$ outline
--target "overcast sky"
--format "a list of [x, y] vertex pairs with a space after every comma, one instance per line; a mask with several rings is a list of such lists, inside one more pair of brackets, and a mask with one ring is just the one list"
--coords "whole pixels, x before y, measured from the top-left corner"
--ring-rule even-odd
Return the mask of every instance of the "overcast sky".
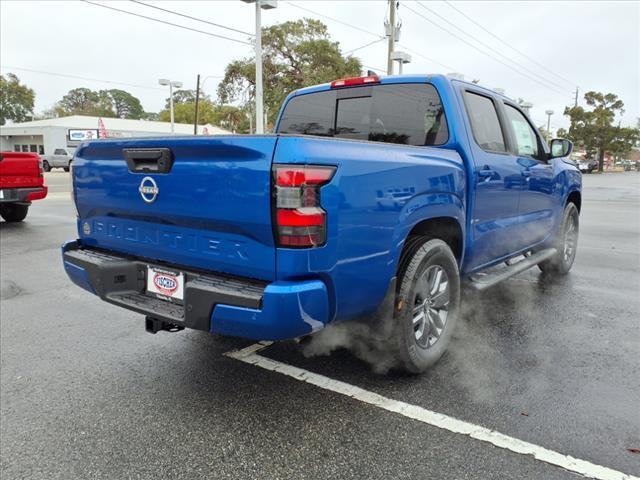
[[[545, 109], [556, 111], [551, 121], [552, 129], [569, 124], [562, 114], [565, 105], [572, 104], [576, 86], [580, 87], [580, 102], [584, 92], [590, 90], [615, 93], [625, 102], [624, 124], [634, 125], [640, 112], [640, 3], [605, 1], [512, 1], [453, 1], [449, 4], [443, 1], [422, 1], [427, 10], [413, 1], [401, 1], [399, 9], [402, 27], [400, 44], [411, 50], [412, 62], [405, 66], [405, 73], [463, 73], [468, 80], [479, 79], [483, 86], [503, 88], [511, 98], [523, 98], [533, 103], [532, 117], [539, 125], [546, 124]], [[251, 55], [252, 47], [136, 17], [79, 1], [50, 1], [40, 2], [1, 0], [0, 4], [1, 34], [0, 59], [3, 74], [11, 71], [36, 91], [36, 113], [49, 108], [69, 90], [76, 87], [124, 89], [139, 97], [146, 111], [160, 111], [168, 94], [156, 81], [162, 77], [183, 81], [186, 88], [195, 88], [196, 74], [209, 77], [204, 86], [205, 92], [215, 97], [216, 85], [228, 62]], [[276, 10], [263, 11], [264, 26], [305, 17], [318, 18], [327, 24], [332, 38], [339, 42], [343, 52], [360, 47], [382, 35], [387, 1], [280, 1]], [[236, 0], [223, 1], [163, 1], [155, 5], [247, 32], [254, 30], [254, 7]], [[183, 18], [128, 1], [103, 2], [113, 7], [245, 41], [245, 35]], [[382, 68], [386, 67], [386, 43], [379, 42], [353, 53], [368, 67]], [[300, 9], [297, 5], [340, 20], [343, 24]], [[429, 22], [408, 9], [414, 10], [433, 22]], [[64, 77], [60, 75], [85, 77], [93, 80]], [[32, 72], [25, 69], [58, 74], [54, 75]], [[491, 55], [493, 59], [477, 50], [474, 46]], [[445, 28], [460, 38], [446, 32], [438, 26]]]

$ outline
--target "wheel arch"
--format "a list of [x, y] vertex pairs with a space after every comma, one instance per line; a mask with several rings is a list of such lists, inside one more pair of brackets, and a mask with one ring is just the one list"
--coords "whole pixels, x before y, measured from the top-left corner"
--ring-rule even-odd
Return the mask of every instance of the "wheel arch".
[[[464, 222], [465, 217], [463, 204], [456, 195], [440, 195], [438, 200], [413, 211], [410, 215], [405, 217], [405, 221], [401, 223], [396, 231], [395, 239], [393, 243], [395, 247], [393, 268], [396, 275], [401, 267], [401, 259], [404, 252], [411, 247], [411, 242], [406, 241], [412, 236], [419, 235], [428, 235], [434, 238], [439, 238], [449, 245], [460, 267], [463, 263], [465, 247]], [[446, 202], [440, 203], [446, 197], [448, 197]]]
[[414, 235], [426, 235], [443, 240], [451, 249], [459, 265], [462, 259], [464, 240], [462, 228], [457, 219], [452, 217], [435, 217], [420, 221], [408, 233], [407, 238]]
[[574, 203], [580, 213], [581, 209], [581, 192], [577, 190], [572, 190], [569, 194], [565, 203], [566, 206], [569, 203]]

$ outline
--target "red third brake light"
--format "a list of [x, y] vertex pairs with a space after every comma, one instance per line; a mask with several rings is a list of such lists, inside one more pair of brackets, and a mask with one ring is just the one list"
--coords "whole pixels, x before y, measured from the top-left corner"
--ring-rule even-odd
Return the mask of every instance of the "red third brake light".
[[320, 187], [328, 183], [336, 172], [336, 167], [330, 166], [284, 165], [273, 165], [274, 180], [275, 222], [277, 230], [277, 241], [279, 246], [304, 248], [320, 246], [326, 242], [326, 212], [320, 207]]
[[353, 77], [336, 80], [330, 83], [330, 88], [338, 88], [354, 86], [362, 85], [367, 84], [379, 83], [381, 81], [377, 75], [371, 75], [363, 77]]

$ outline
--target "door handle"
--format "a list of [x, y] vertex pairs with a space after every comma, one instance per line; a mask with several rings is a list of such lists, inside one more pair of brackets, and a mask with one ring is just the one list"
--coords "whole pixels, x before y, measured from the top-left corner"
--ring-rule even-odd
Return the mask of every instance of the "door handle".
[[169, 173], [172, 167], [174, 159], [173, 155], [170, 149], [166, 148], [131, 148], [127, 149], [123, 149], [123, 154], [127, 162], [129, 171], [139, 173]]
[[527, 169], [526, 170], [522, 170], [522, 176], [526, 177], [530, 177], [531, 175], [531, 171]]
[[480, 181], [486, 182], [490, 181], [493, 176], [494, 178], [494, 171], [488, 167], [484, 167], [481, 169], [477, 171], [479, 179], [481, 179]]

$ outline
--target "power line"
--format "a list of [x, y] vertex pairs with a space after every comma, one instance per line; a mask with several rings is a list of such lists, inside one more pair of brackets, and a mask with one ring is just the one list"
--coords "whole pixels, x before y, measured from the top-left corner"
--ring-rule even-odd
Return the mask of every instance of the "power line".
[[345, 52], [345, 55], [349, 55], [356, 51], [363, 49], [380, 42], [386, 39], [383, 37], [356, 48], [350, 50]]
[[411, 11], [423, 19], [439, 28], [454, 37], [497, 62], [533, 81], [546, 88], [560, 94], [565, 95], [565, 92], [561, 92], [525, 74], [514, 68], [510, 65], [497, 58], [490, 54], [478, 48], [477, 46], [454, 33], [448, 30], [405, 4], [404, 7]]
[[[282, 1], [294, 7], [335, 22], [361, 32], [378, 38], [377, 42], [386, 39], [386, 36], [382, 36], [365, 29], [326, 15], [296, 4], [289, 0], [284, 0]], [[457, 70], [454, 68], [446, 65], [438, 61], [428, 57], [415, 50], [410, 49], [405, 46], [401, 46], [406, 50], [426, 60], [451, 70]], [[378, 69], [370, 68], [373, 70], [378, 70], [386, 72], [386, 69]]]
[[199, 18], [188, 15], [178, 12], [153, 5], [145, 3], [141, 1], [137, 0], [129, 0], [133, 3], [139, 4], [154, 9], [186, 18], [207, 24], [239, 33], [252, 37], [255, 37], [255, 34], [250, 33], [230, 27], [222, 25]]
[[462, 33], [473, 39], [476, 42], [508, 61], [516, 65], [530, 74], [551, 85], [554, 85], [563, 90], [565, 87], [536, 73], [518, 62], [508, 57], [501, 52], [492, 47], [466, 31], [436, 12], [425, 6], [422, 2], [417, 2], [421, 7], [436, 16]]
[[65, 74], [55, 72], [51, 72], [12, 66], [2, 65], [0, 68], [7, 70], [15, 70], [48, 75], [71, 78], [75, 79], [105, 83], [132, 87], [153, 90], [166, 90], [162, 88], [135, 84], [123, 82], [99, 79], [75, 75]]
[[505, 45], [545, 70], [550, 73], [554, 75], [558, 78], [565, 81], [572, 85], [578, 84], [556, 73], [552, 70], [547, 67], [543, 64], [537, 61], [521, 51], [517, 49], [499, 37], [462, 11], [460, 10], [447, 0], [443, 0], [448, 6], [455, 10], [470, 21], [480, 28]]
[[138, 17], [172, 26], [199, 33], [213, 37], [227, 40], [246, 45], [252, 46], [251, 43], [229, 37], [208, 32], [181, 25], [147, 16], [101, 4], [92, 2], [88, 0], [80, 0], [88, 4], [116, 11]]

